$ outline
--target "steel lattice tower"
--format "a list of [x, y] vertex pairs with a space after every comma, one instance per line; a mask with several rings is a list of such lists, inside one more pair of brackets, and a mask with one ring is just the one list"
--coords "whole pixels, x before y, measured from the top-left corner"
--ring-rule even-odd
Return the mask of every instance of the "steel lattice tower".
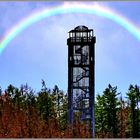
[[67, 39], [68, 51], [68, 118], [71, 125], [73, 126], [73, 123], [77, 116], [79, 120], [81, 120], [88, 124], [90, 132], [93, 138], [94, 136], [95, 138], [95, 132], [94, 125], [95, 127], [94, 110], [94, 96], [95, 78], [94, 74], [95, 68], [95, 45], [96, 39], [93, 33], [93, 30], [85, 26], [77, 26], [75, 29], [70, 31], [69, 34], [69, 38]]

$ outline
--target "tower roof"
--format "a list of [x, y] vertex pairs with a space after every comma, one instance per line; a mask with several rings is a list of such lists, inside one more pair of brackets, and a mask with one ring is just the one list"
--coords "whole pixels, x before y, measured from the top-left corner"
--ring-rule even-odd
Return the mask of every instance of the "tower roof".
[[88, 30], [88, 27], [81, 25], [79, 26], [77, 26], [74, 30], [80, 31], [84, 31]]
[[93, 31], [92, 29], [87, 29], [89, 28], [83, 25], [80, 25], [76, 27], [75, 26], [74, 30], [69, 31], [69, 33], [72, 32], [83, 32], [86, 31], [84, 32]]

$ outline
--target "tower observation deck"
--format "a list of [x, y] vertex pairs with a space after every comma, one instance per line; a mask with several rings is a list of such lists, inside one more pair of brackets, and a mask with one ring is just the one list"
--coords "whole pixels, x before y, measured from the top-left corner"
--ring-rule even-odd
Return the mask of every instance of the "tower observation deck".
[[93, 30], [85, 26], [78, 26], [73, 30], [69, 31], [69, 38], [67, 39], [68, 51], [68, 119], [71, 125], [73, 126], [73, 124], [76, 119], [77, 118], [84, 122], [87, 126], [88, 127], [92, 137], [95, 137], [95, 129], [94, 108], [94, 96], [95, 78], [94, 74], [95, 68], [95, 45], [96, 39], [93, 33]]

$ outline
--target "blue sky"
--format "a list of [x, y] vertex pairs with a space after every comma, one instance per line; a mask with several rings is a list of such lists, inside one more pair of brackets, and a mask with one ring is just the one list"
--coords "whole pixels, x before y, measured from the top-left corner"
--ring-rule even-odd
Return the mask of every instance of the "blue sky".
[[[69, 31], [79, 25], [85, 25], [93, 29], [97, 40], [96, 45], [96, 63], [95, 68], [96, 78], [95, 85], [96, 83], [95, 92], [100, 94], [106, 88], [109, 83], [113, 86], [118, 86], [118, 92], [122, 92], [124, 94], [127, 90], [130, 84], [136, 84], [140, 85], [140, 66], [139, 68], [140, 63], [139, 58], [140, 60], [140, 42], [126, 30], [119, 25], [112, 21], [105, 18], [94, 15], [82, 14], [76, 14], [68, 14], [53, 16], [42, 20], [33, 24], [22, 32], [17, 36], [9, 43], [4, 51], [0, 56], [0, 85], [4, 90], [10, 83], [18, 87], [22, 84], [28, 83], [31, 87], [37, 91], [41, 89], [41, 79], [44, 79], [46, 81], [47, 87], [52, 88], [56, 83], [62, 90], [67, 91], [67, 45], [68, 31]], [[33, 12], [44, 7], [52, 7], [56, 5], [60, 5], [64, 2], [0, 2], [0, 37], [1, 39], [7, 30], [9, 30], [13, 26], [19, 21]], [[95, 2], [101, 5], [112, 9], [118, 12], [122, 15], [130, 20], [140, 28], [140, 2]], [[91, 2], [85, 2], [89, 4]]]

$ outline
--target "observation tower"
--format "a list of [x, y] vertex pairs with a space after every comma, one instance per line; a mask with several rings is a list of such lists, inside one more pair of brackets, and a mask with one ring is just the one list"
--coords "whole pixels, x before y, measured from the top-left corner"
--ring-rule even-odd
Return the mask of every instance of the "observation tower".
[[95, 128], [94, 107], [95, 90], [94, 92], [95, 85], [95, 47], [96, 37], [94, 36], [93, 29], [88, 29], [88, 27], [84, 26], [77, 26], [77, 27], [70, 31], [69, 32], [69, 38], [67, 39], [68, 51], [68, 119], [71, 125], [73, 126], [74, 120], [79, 119], [85, 123], [89, 129], [90, 133], [92, 137], [95, 137]]

